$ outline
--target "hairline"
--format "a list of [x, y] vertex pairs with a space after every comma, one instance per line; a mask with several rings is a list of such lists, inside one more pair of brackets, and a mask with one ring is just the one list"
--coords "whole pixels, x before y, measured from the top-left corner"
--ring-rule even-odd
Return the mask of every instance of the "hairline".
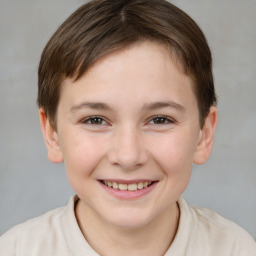
[[141, 36], [132, 42], [126, 43], [117, 47], [106, 52], [100, 56], [94, 59], [95, 60], [83, 70], [80, 70], [81, 64], [77, 65], [76, 71], [73, 76], [66, 76], [64, 72], [60, 76], [59, 94], [59, 98], [55, 113], [54, 118], [51, 118], [50, 115], [48, 117], [51, 125], [57, 132], [57, 115], [60, 98], [62, 94], [63, 83], [66, 79], [70, 79], [75, 82], [82, 78], [89, 70], [101, 60], [112, 54], [116, 52], [125, 50], [137, 45], [137, 44], [141, 44], [145, 42], [150, 42], [158, 45], [165, 48], [169, 54], [169, 57], [173, 60], [175, 65], [178, 69], [181, 72], [189, 77], [191, 82], [192, 90], [196, 98], [199, 116], [199, 122], [202, 127], [202, 118], [200, 113], [198, 96], [196, 92], [197, 88], [196, 87], [196, 83], [194, 75], [189, 71], [181, 57], [179, 57], [175, 50], [175, 48], [171, 46], [171, 44], [159, 39], [155, 38], [148, 38]]

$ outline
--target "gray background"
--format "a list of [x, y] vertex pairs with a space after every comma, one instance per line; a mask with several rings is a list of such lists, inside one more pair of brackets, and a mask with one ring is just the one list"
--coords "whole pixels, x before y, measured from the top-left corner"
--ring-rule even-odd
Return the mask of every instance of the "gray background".
[[[12, 226], [31, 217], [39, 215], [50, 209], [63, 205], [73, 193], [66, 179], [63, 164], [55, 165], [48, 162], [46, 151], [40, 129], [37, 108], [35, 104], [37, 87], [37, 68], [41, 52], [49, 37], [66, 17], [85, 1], [79, 0], [22, 0], [0, 0], [0, 94], [1, 98], [0, 121], [0, 234]], [[172, 1], [193, 17], [200, 25], [207, 37], [213, 53], [216, 88], [219, 98], [219, 122], [213, 152], [209, 161], [204, 166], [194, 166], [191, 182], [184, 196], [191, 204], [211, 208], [242, 226], [256, 239], [256, 174], [255, 169], [256, 147], [256, 84], [256, 28], [256, 0], [177, 0]]]

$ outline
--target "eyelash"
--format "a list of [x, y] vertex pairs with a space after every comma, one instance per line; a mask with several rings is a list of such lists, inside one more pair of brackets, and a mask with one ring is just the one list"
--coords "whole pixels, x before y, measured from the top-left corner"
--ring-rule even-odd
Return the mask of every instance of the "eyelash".
[[[166, 125], [175, 123], [175, 121], [174, 120], [170, 118], [165, 116], [162, 116], [158, 115], [160, 116], [155, 116], [150, 119], [148, 123], [154, 125]], [[160, 123], [151, 123], [153, 120], [153, 122], [155, 121], [159, 121]]]
[[[81, 123], [86, 124], [93, 125], [106, 125], [108, 123], [103, 117], [99, 116], [91, 116], [87, 118], [86, 118], [81, 121]], [[102, 122], [103, 122], [105, 123], [103, 124]], [[100, 121], [101, 123], [99, 123]]]
[[[162, 116], [158, 115], [160, 116], [155, 116], [149, 119], [149, 122], [148, 120], [147, 124], [154, 125], [166, 125], [175, 123], [175, 121], [174, 120], [170, 118], [165, 116]], [[87, 118], [82, 120], [81, 123], [85, 124], [94, 125], [106, 125], [109, 123], [103, 117], [99, 116], [91, 116]]]

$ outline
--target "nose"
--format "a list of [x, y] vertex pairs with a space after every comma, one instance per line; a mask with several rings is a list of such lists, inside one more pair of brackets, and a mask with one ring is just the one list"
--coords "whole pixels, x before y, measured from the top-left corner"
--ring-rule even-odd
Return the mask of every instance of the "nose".
[[135, 129], [129, 128], [124, 128], [117, 131], [112, 140], [111, 147], [108, 156], [109, 161], [114, 165], [119, 167], [123, 170], [128, 171], [132, 171], [140, 167], [145, 164], [148, 160], [148, 153], [143, 142], [143, 136], [140, 132]]

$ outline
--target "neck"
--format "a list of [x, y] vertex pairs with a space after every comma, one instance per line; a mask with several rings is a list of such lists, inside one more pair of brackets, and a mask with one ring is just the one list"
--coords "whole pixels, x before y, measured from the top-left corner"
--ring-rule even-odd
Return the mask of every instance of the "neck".
[[176, 204], [168, 208], [148, 224], [138, 228], [124, 228], [107, 223], [103, 220], [90, 208], [85, 205], [79, 200], [76, 207], [76, 216], [81, 230], [88, 243], [99, 255], [108, 256], [125, 255], [142, 256], [156, 255], [163, 256], [170, 246], [174, 238], [177, 231], [179, 219], [179, 206]]

